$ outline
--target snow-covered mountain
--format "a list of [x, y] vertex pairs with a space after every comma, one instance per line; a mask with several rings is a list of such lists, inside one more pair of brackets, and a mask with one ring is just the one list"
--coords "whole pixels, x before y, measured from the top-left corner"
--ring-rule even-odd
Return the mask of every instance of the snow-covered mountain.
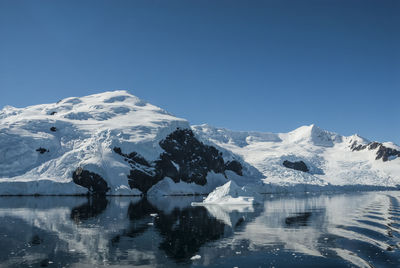
[[400, 184], [400, 148], [392, 143], [386, 143], [370, 142], [366, 139], [356, 135], [346, 137], [338, 134], [323, 130], [314, 125], [300, 127], [288, 133], [236, 132], [221, 128], [217, 128], [207, 125], [192, 126], [196, 135], [209, 140], [217, 146], [224, 148], [238, 155], [245, 161], [253, 166], [262, 173], [264, 177], [263, 182], [282, 186], [303, 185], [316, 185], [320, 186], [333, 185], [356, 185], [395, 186]]
[[234, 160], [231, 153], [225, 152], [224, 159], [215, 147], [206, 145], [195, 138], [187, 120], [176, 117], [157, 107], [141, 100], [125, 91], [114, 91], [78, 98], [68, 98], [55, 103], [32, 106], [20, 109], [12, 107], [6, 107], [0, 111], [0, 194], [83, 194], [89, 191], [98, 194], [139, 194], [149, 192], [168, 194], [193, 193], [208, 193], [218, 186], [226, 182], [229, 177], [239, 176], [233, 170], [241, 174], [247, 170]]
[[6, 107], [0, 111], [0, 194], [84, 194], [88, 192], [95, 194], [113, 194], [132, 195], [144, 193], [161, 195], [170, 194], [208, 193], [230, 180], [234, 181], [239, 185], [253, 185], [264, 191], [273, 191], [277, 187], [299, 185], [351, 185], [356, 184], [382, 186], [394, 186], [400, 183], [400, 148], [393, 144], [372, 143], [358, 136], [345, 137], [322, 130], [315, 126], [305, 126], [288, 133], [235, 132], [203, 125], [191, 127], [187, 120], [178, 118], [155, 106], [141, 100], [125, 91], [114, 91], [77, 98], [67, 98], [56, 103], [39, 105], [22, 108]]

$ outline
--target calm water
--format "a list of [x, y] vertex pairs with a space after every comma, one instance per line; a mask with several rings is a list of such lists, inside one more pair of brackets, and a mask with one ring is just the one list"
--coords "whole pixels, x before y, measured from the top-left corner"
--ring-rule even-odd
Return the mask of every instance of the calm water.
[[127, 197], [115, 197], [104, 199], [89, 199], [82, 197], [0, 197], [0, 267], [85, 267], [106, 266], [125, 267], [129, 266], [150, 267], [160, 266], [199, 267], [312, 267], [400, 267], [400, 192], [366, 192], [357, 193], [292, 196], [288, 195], [266, 195], [263, 205], [252, 207], [221, 208], [217, 206], [205, 207], [191, 207], [190, 203], [200, 198], [177, 197], [146, 199]]

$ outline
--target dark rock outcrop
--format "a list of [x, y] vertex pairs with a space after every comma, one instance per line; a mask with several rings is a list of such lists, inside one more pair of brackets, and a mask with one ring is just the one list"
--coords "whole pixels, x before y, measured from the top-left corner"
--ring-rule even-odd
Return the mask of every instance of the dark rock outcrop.
[[283, 162], [283, 166], [296, 170], [302, 171], [304, 172], [308, 172], [309, 170], [306, 164], [302, 161], [291, 162], [291, 161], [286, 160]]
[[225, 164], [221, 153], [215, 147], [204, 144], [198, 140], [190, 129], [177, 129], [160, 142], [159, 145], [164, 151], [155, 162], [150, 162], [135, 152], [127, 154], [122, 152], [121, 148], [117, 147], [113, 148], [114, 152], [124, 157], [125, 161], [129, 162], [132, 168], [128, 177], [128, 181], [131, 188], [136, 188], [145, 193], [155, 184], [164, 178], [169, 177], [175, 182], [183, 181], [189, 183], [193, 182], [200, 185], [205, 185], [207, 182], [206, 177], [209, 172], [221, 173], [225, 175], [225, 170], [229, 169], [235, 172], [239, 175], [242, 175], [242, 166], [238, 161], [234, 160]]
[[400, 157], [400, 151], [399, 151], [395, 149], [384, 146], [382, 143], [376, 142], [371, 142], [367, 144], [357, 144], [355, 141], [350, 147], [352, 151], [359, 151], [367, 149], [370, 150], [374, 150], [378, 148], [377, 152], [376, 153], [376, 160], [382, 159], [383, 163], [389, 160], [389, 157], [395, 156], [396, 157]]
[[377, 153], [376, 160], [381, 159], [384, 161], [384, 162], [389, 160], [389, 157], [395, 156], [396, 157], [400, 157], [400, 151], [396, 150], [395, 149], [386, 147], [382, 145], [380, 145], [378, 150]]
[[40, 147], [37, 149], [35, 150], [41, 154], [45, 154], [43, 153], [49, 152], [49, 150], [42, 147]]
[[[224, 173], [225, 169], [225, 164], [221, 154], [215, 147], [206, 145], [195, 138], [193, 132], [189, 129], [178, 129], [169, 135], [159, 143], [160, 147], [166, 151], [160, 156], [160, 160], [156, 162], [156, 167], [163, 167], [166, 162], [179, 166], [178, 174], [173, 179], [177, 181], [182, 180], [189, 183], [194, 182], [200, 185], [206, 185], [206, 176], [208, 172], [213, 171], [216, 173]], [[160, 170], [165, 174], [161, 174], [162, 178], [166, 176], [164, 169]]]
[[243, 175], [242, 170], [242, 165], [236, 160], [231, 160], [233, 161], [228, 161], [225, 165], [225, 169], [228, 170], [234, 171], [237, 174], [241, 176]]
[[131, 152], [130, 154], [123, 154], [121, 148], [118, 147], [114, 147], [113, 149], [115, 153], [120, 154], [118, 155], [124, 156], [129, 163], [133, 164], [137, 163], [145, 166], [150, 167], [149, 161], [148, 163], [147, 160], [135, 152]]
[[57, 128], [53, 126], [53, 127], [50, 128], [50, 131], [55, 132], [57, 131]]
[[107, 182], [99, 175], [93, 172], [91, 172], [80, 167], [79, 167], [72, 173], [73, 182], [88, 189], [90, 194], [95, 195], [104, 195], [108, 192], [110, 188], [108, 186]]
[[137, 169], [132, 169], [127, 177], [128, 177], [128, 182], [131, 189], [135, 188], [139, 189], [142, 193], [147, 193], [148, 190], [159, 181], [163, 178], [156, 173], [152, 174], [147, 173], [146, 171], [142, 171]]

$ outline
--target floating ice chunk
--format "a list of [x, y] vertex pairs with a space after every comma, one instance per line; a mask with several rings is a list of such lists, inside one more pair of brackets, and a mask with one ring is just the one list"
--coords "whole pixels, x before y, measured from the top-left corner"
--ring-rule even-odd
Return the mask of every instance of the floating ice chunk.
[[194, 205], [215, 204], [222, 205], [251, 205], [256, 203], [260, 203], [262, 199], [259, 194], [245, 187], [240, 188], [234, 181], [230, 181], [225, 184], [217, 188], [207, 196], [208, 197], [202, 201], [204, 202], [198, 203], [195, 202], [191, 204]]
[[192, 257], [191, 256], [191, 260], [196, 260], [201, 259], [201, 256], [200, 255], [196, 255]]

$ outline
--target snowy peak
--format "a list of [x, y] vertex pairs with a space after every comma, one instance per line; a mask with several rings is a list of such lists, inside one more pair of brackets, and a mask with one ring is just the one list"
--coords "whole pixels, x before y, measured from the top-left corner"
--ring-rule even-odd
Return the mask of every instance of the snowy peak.
[[351, 145], [356, 143], [357, 144], [366, 144], [370, 142], [369, 140], [365, 138], [358, 135], [359, 134], [353, 134], [355, 135], [348, 136], [347, 139], [348, 144], [350, 144]]
[[335, 133], [324, 130], [320, 128], [313, 124], [312, 125], [299, 127], [293, 131], [288, 133], [288, 139], [290, 142], [297, 143], [309, 142], [317, 146], [330, 147], [334, 146], [334, 144], [342, 141], [342, 136]]
[[[308, 126], [303, 126], [287, 133], [268, 133], [238, 132], [202, 125], [193, 127], [195, 133], [204, 140], [209, 140], [221, 147], [238, 155], [246, 162], [257, 169], [263, 176], [262, 182], [280, 185], [317, 185], [321, 186], [332, 185], [346, 185], [350, 184], [395, 186], [400, 183], [400, 150], [392, 144], [386, 143], [372, 143], [358, 135], [353, 135], [348, 137], [324, 130], [313, 124]], [[301, 163], [307, 168], [294, 169], [287, 163]]]
[[[63, 129], [71, 133], [76, 130], [77, 133], [92, 135], [92, 134], [111, 130], [114, 132], [124, 133], [127, 141], [135, 142], [155, 139], [159, 140], [178, 127], [185, 128], [189, 128], [189, 124], [186, 120], [172, 116], [161, 108], [150, 104], [125, 91], [112, 91], [81, 97], [72, 97], [61, 100], [56, 103], [37, 105], [24, 108], [18, 108], [6, 107], [0, 111], [0, 121], [2, 125], [8, 127], [9, 130], [15, 128], [23, 128], [33, 133], [46, 132], [43, 128]], [[158, 132], [170, 125], [172, 126], [165, 132]]]
[[31, 106], [24, 108], [17, 108], [9, 106], [4, 107], [0, 112], [0, 119], [12, 118], [20, 115], [24, 118], [28, 117], [31, 118], [39, 117], [81, 121], [105, 121], [120, 116], [128, 114], [130, 112], [145, 110], [161, 114], [168, 114], [167, 112], [140, 99], [126, 91], [111, 91], [82, 97], [71, 97], [61, 100], [56, 103], [44, 104]]
[[[148, 110], [154, 112], [162, 114], [168, 114], [167, 112], [160, 108], [150, 104], [127, 92], [128, 91], [112, 91], [81, 97], [72, 97], [61, 100], [56, 103], [31, 106], [24, 109], [17, 109], [21, 112], [27, 111], [30, 112], [50, 115], [54, 115], [60, 117], [73, 120], [96, 120], [101, 121], [109, 119], [113, 117], [101, 116], [101, 112], [107, 112], [114, 116], [127, 114], [130, 111]], [[79, 116], [78, 112], [87, 113]], [[72, 113], [75, 112], [76, 116]]]

